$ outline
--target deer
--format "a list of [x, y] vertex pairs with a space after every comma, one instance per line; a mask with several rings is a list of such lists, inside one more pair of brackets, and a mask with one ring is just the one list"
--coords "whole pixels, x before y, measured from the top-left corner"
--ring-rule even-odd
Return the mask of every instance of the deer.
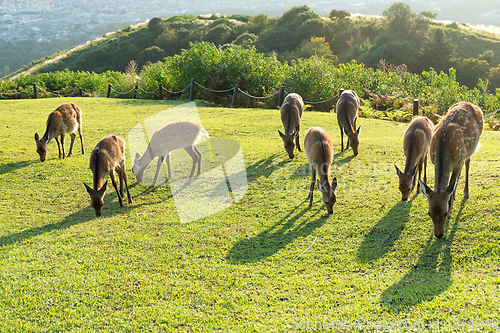
[[189, 178], [191, 182], [197, 163], [198, 167], [197, 176], [200, 176], [201, 162], [201, 152], [197, 149], [197, 144], [203, 136], [209, 139], [209, 135], [203, 127], [191, 121], [177, 121], [169, 124], [157, 131], [153, 134], [146, 150], [142, 156], [136, 152], [134, 163], [132, 170], [136, 178], [137, 182], [142, 182], [145, 170], [154, 158], [158, 157], [157, 168], [155, 176], [153, 181], [151, 187], [155, 186], [162, 163], [166, 159], [168, 174], [168, 181], [172, 176], [170, 164], [171, 153], [176, 150], [183, 149], [191, 156], [193, 163]]
[[[335, 190], [337, 186], [337, 180], [335, 176], [330, 183], [330, 169], [333, 159], [333, 144], [331, 138], [323, 128], [319, 127], [312, 127], [306, 133], [304, 141], [305, 153], [311, 169], [311, 180], [309, 193], [308, 197], [309, 201], [309, 207], [312, 207], [313, 201], [314, 187], [317, 180], [318, 188], [322, 194], [323, 202], [328, 214], [333, 214], [333, 206], [336, 201], [336, 197]], [[317, 175], [319, 179], [315, 179]]]
[[281, 119], [284, 129], [284, 133], [278, 130], [278, 132], [283, 141], [285, 149], [290, 159], [294, 158], [295, 145], [299, 149], [297, 150], [302, 151], [300, 145], [299, 138], [300, 122], [305, 106], [302, 97], [298, 94], [292, 93], [287, 95], [280, 109]]
[[[59, 151], [59, 158], [71, 157], [76, 136], [75, 132], [78, 132], [82, 148], [82, 154], [85, 154], [82, 135], [82, 111], [76, 104], [69, 102], [61, 105], [49, 115], [46, 124], [46, 132], [40, 140], [38, 133], [35, 133], [36, 149], [42, 163], [46, 160], [47, 147], [49, 143], [54, 137], [57, 143]], [[65, 134], [70, 134], [71, 138], [71, 142], [69, 152], [67, 156], [65, 156], [64, 144]], [[60, 136], [60, 141], [59, 143], [58, 136]], [[62, 154], [61, 151], [61, 145], [62, 147]]]
[[[427, 184], [427, 177], [426, 173], [427, 163], [427, 157], [430, 147], [432, 135], [434, 129], [434, 125], [430, 119], [424, 116], [416, 116], [410, 123], [404, 133], [403, 145], [403, 149], [406, 160], [403, 173], [396, 165], [394, 165], [399, 181], [399, 189], [401, 193], [401, 200], [406, 202], [416, 183], [416, 174], [418, 170], [418, 179], [421, 179], [422, 169], [424, 173], [423, 183]], [[416, 193], [420, 193], [420, 187], [417, 185]]]
[[346, 150], [352, 145], [354, 155], [358, 155], [359, 138], [358, 140], [361, 125], [356, 131], [356, 120], [358, 119], [360, 103], [358, 95], [353, 90], [344, 90], [340, 96], [336, 106], [337, 119], [340, 130], [341, 138], [341, 152], [344, 152], [343, 135], [346, 134], [348, 139], [347, 141]]
[[[119, 136], [113, 135], [108, 135], [99, 141], [91, 153], [89, 167], [93, 174], [93, 188], [89, 187], [84, 181], [84, 185], [91, 199], [91, 205], [95, 210], [96, 216], [102, 216], [103, 201], [105, 193], [107, 189], [108, 181], [103, 184], [103, 180], [109, 175], [118, 197], [120, 207], [123, 207], [123, 199], [124, 197], [123, 184], [125, 184], [129, 204], [133, 203], [129, 192], [125, 170], [125, 140]], [[120, 192], [118, 189], [115, 177], [115, 170], [118, 174], [120, 183]]]
[[435, 128], [431, 141], [430, 150], [430, 157], [435, 166], [435, 188], [433, 192], [424, 182], [419, 181], [422, 192], [428, 200], [428, 214], [434, 223], [434, 234], [436, 238], [442, 238], [445, 231], [445, 223], [451, 216], [456, 189], [462, 168], [465, 163], [465, 176], [464, 199], [469, 198], [469, 178], [470, 158], [477, 148], [480, 136], [483, 130], [483, 114], [481, 108], [469, 102], [460, 102], [451, 106], [446, 114]]

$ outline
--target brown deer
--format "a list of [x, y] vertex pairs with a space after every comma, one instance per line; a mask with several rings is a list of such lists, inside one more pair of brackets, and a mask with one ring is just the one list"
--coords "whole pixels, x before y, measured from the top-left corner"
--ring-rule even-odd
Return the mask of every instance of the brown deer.
[[435, 190], [433, 191], [423, 182], [419, 181], [423, 193], [428, 200], [429, 207], [428, 212], [434, 223], [434, 234], [437, 238], [441, 238], [445, 231], [444, 227], [447, 219], [451, 217], [456, 188], [462, 168], [465, 162], [466, 169], [464, 193], [464, 198], [469, 198], [469, 174], [470, 158], [476, 149], [483, 129], [483, 113], [479, 107], [469, 102], [461, 102], [451, 106], [446, 115], [435, 128], [430, 147], [430, 154], [431, 160], [435, 165]]
[[285, 148], [288, 154], [290, 159], [294, 159], [294, 150], [296, 145], [299, 151], [302, 151], [300, 145], [299, 140], [300, 122], [304, 108], [304, 103], [302, 97], [296, 93], [292, 93], [287, 95], [280, 109], [281, 118], [284, 128], [284, 133], [278, 130], [280, 136], [283, 140]]
[[337, 180], [335, 176], [330, 184], [329, 170], [333, 159], [333, 144], [331, 139], [325, 130], [320, 127], [312, 127], [306, 133], [304, 141], [305, 153], [311, 168], [311, 181], [308, 199], [309, 199], [309, 207], [312, 207], [314, 186], [316, 182], [316, 175], [318, 175], [318, 188], [322, 194], [324, 206], [329, 214], [333, 214], [333, 205], [335, 204], [336, 200], [335, 190], [337, 186]]
[[[427, 155], [429, 151], [434, 125], [429, 118], [422, 116], [418, 116], [413, 119], [407, 128], [404, 133], [403, 148], [406, 159], [405, 167], [403, 172], [395, 165], [396, 172], [399, 179], [399, 187], [402, 197], [401, 201], [406, 201], [415, 186], [416, 180], [416, 174], [418, 170], [418, 179], [421, 179], [422, 168], [424, 172], [424, 183], [427, 183], [426, 171], [427, 161]], [[419, 192], [421, 187], [417, 186], [417, 195]]]
[[[55, 137], [59, 151], [59, 158], [65, 158], [64, 144], [65, 134], [70, 134], [71, 138], [70, 150], [67, 157], [71, 156], [76, 136], [75, 132], [78, 132], [80, 138], [82, 149], [82, 154], [84, 154], [84, 148], [82, 134], [82, 113], [80, 108], [76, 104], [69, 102], [71, 103], [65, 103], [61, 105], [49, 115], [46, 124], [46, 130], [41, 140], [37, 132], [34, 137], [36, 141], [37, 151], [40, 157], [40, 161], [44, 162], [46, 160], [47, 146], [50, 141]], [[60, 136], [61, 143], [59, 143], [58, 136]], [[62, 154], [61, 151], [61, 145], [62, 147]]]
[[198, 171], [197, 175], [200, 175], [201, 163], [201, 152], [197, 149], [197, 144], [200, 140], [202, 135], [209, 139], [207, 131], [197, 124], [190, 121], [179, 121], [170, 124], [155, 132], [152, 136], [149, 144], [145, 152], [141, 157], [137, 152], [132, 170], [138, 182], [142, 182], [145, 170], [154, 158], [158, 156], [157, 169], [153, 182], [151, 186], [155, 185], [163, 162], [166, 156], [168, 175], [169, 180], [171, 177], [170, 158], [172, 151], [180, 149], [185, 149], [191, 157], [193, 161], [191, 172], [189, 177], [190, 181], [193, 176], [197, 163], [198, 165]]
[[337, 120], [340, 128], [341, 140], [341, 152], [344, 152], [343, 137], [344, 131], [348, 138], [346, 147], [346, 151], [351, 145], [352, 147], [354, 155], [358, 155], [359, 138], [360, 126], [356, 131], [356, 121], [358, 117], [360, 104], [358, 95], [353, 90], [346, 90], [342, 92], [336, 105]]
[[[101, 216], [104, 196], [107, 188], [108, 180], [103, 185], [102, 183], [108, 174], [117, 193], [118, 199], [121, 207], [123, 207], [123, 196], [124, 198], [123, 184], [125, 184], [129, 205], [132, 201], [128, 187], [125, 170], [125, 140], [115, 135], [108, 135], [99, 141], [90, 156], [90, 162], [89, 167], [93, 174], [93, 188], [89, 187], [85, 182], [84, 184], [91, 199], [91, 205], [95, 210], [96, 216]], [[120, 183], [120, 192], [118, 189], [114, 174], [115, 170], [118, 174]]]

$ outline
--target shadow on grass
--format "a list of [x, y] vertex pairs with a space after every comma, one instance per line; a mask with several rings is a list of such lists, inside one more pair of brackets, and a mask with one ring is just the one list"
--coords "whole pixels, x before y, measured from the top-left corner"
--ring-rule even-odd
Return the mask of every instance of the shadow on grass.
[[400, 236], [406, 224], [413, 201], [417, 195], [416, 193], [409, 201], [400, 201], [390, 209], [390, 211], [381, 219], [377, 223], [370, 231], [368, 235], [364, 239], [357, 252], [357, 259], [359, 262], [366, 263], [371, 262], [380, 258], [389, 251], [393, 247], [395, 242]]
[[0, 166], [0, 175], [14, 171], [20, 169], [27, 167], [36, 162], [37, 161], [24, 161], [20, 162], [17, 162], [4, 165]]
[[436, 240], [433, 234], [429, 238], [425, 249], [416, 265], [397, 283], [391, 286], [386, 290], [382, 294], [379, 301], [382, 305], [386, 306], [393, 312], [399, 313], [408, 311], [412, 308], [417, 305], [431, 300], [445, 291], [452, 285], [451, 270], [452, 266], [451, 247], [455, 234], [457, 230], [460, 217], [467, 200], [463, 199], [451, 230], [446, 238]]
[[[246, 171], [248, 182], [251, 182], [262, 176], [266, 178], [271, 177], [272, 173], [278, 170], [285, 165], [291, 162], [291, 161], [285, 151], [284, 152], [276, 153], [251, 165], [246, 167]], [[278, 163], [274, 163], [276, 158], [278, 158], [281, 157], [281, 159]], [[284, 158], [286, 154], [286, 159]]]
[[347, 150], [343, 151], [345, 152], [340, 152], [334, 155], [333, 162], [332, 164], [337, 165], [335, 166], [339, 167], [347, 163], [348, 163], [356, 157], [357, 156], [353, 154], [348, 156], [341, 159], [337, 159], [345, 154], [346, 154]]
[[[125, 204], [123, 208], [120, 209], [116, 193], [113, 195], [106, 195], [104, 199], [103, 215], [100, 217], [95, 216], [95, 211], [90, 205], [90, 199], [89, 202], [89, 206], [64, 218], [64, 219], [58, 222], [42, 226], [36, 227], [0, 237], [0, 250], [5, 246], [21, 242], [27, 239], [41, 235], [50, 232], [69, 228], [72, 226], [92, 220], [114, 216], [122, 214], [128, 211], [128, 209], [139, 207], [141, 206], [154, 204], [158, 202], [136, 205], [135, 204], [129, 205]], [[126, 192], [124, 201], [126, 202]]]
[[310, 220], [325, 209], [322, 205], [310, 218], [302, 219], [303, 215], [308, 212], [311, 208], [306, 208], [300, 211], [297, 209], [301, 206], [305, 205], [306, 201], [304, 201], [296, 206], [284, 217], [278, 222], [268, 229], [263, 231], [256, 236], [239, 240], [227, 253], [226, 260], [232, 264], [242, 264], [260, 261], [275, 254], [298, 237], [306, 237], [311, 234], [314, 230], [322, 226], [326, 221], [328, 217], [321, 217], [313, 221]]

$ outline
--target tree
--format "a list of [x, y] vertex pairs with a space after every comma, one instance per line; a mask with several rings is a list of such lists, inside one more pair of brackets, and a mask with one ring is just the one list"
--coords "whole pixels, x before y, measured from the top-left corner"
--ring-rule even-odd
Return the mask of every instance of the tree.
[[167, 24], [160, 18], [156, 17], [152, 19], [151, 19], [148, 24], [148, 28], [151, 33], [154, 37], [155, 38], [163, 33], [167, 28]]
[[113, 67], [115, 70], [124, 71], [125, 67], [126, 67], [130, 60], [135, 60], [140, 51], [141, 50], [136, 47], [129, 41], [123, 41], [120, 45], [114, 52], [113, 61]]
[[155, 44], [157, 47], [163, 50], [166, 56], [170, 56], [179, 53], [181, 48], [180, 39], [176, 30], [174, 29], [167, 29], [156, 39]]
[[435, 29], [428, 41], [423, 46], [420, 50], [417, 59], [417, 68], [420, 70], [426, 70], [432, 67], [438, 72], [443, 71], [447, 72], [449, 68], [455, 65], [454, 57], [456, 46], [446, 35], [442, 29]]
[[233, 44], [237, 45], [241, 45], [245, 48], [251, 47], [249, 46], [256, 44], [254, 43], [258, 40], [258, 36], [252, 33], [245, 32], [236, 38], [233, 42]]
[[316, 55], [324, 59], [333, 63], [337, 63], [338, 61], [337, 57], [331, 52], [330, 45], [326, 42], [324, 37], [313, 37], [312, 39], [306, 42], [300, 47], [296, 51], [297, 56], [301, 58], [308, 58], [314, 55]]
[[387, 32], [388, 32], [400, 40], [406, 40], [411, 43], [415, 43], [418, 48], [424, 39], [428, 29], [428, 21], [420, 17], [413, 13], [410, 6], [401, 2], [395, 2], [390, 8], [383, 11], [383, 14], [387, 28]]
[[137, 59], [137, 64], [142, 67], [143, 66], [148, 62], [154, 63], [163, 59], [164, 57], [164, 51], [160, 48], [156, 46], [152, 46], [144, 50], [138, 54]]
[[470, 88], [474, 87], [477, 83], [479, 78], [485, 78], [490, 67], [487, 61], [473, 58], [463, 59], [457, 71], [457, 79], [460, 83], [469, 87]]
[[420, 14], [423, 18], [424, 17], [431, 19], [435, 19], [437, 17], [437, 13], [434, 13], [430, 11], [421, 11]]
[[348, 20], [351, 15], [349, 12], [342, 10], [332, 10], [329, 15], [329, 17], [332, 21], [337, 22], [342, 22]]
[[259, 14], [250, 18], [249, 21], [247, 28], [247, 31], [254, 34], [258, 36], [262, 35], [268, 31], [272, 26], [272, 22], [268, 17], [268, 16], [263, 14]]
[[222, 45], [231, 41], [232, 40], [229, 40], [231, 35], [233, 31], [232, 28], [224, 24], [219, 24], [212, 28], [204, 35], [203, 40], [203, 41], [208, 42], [210, 42], [216, 45]]

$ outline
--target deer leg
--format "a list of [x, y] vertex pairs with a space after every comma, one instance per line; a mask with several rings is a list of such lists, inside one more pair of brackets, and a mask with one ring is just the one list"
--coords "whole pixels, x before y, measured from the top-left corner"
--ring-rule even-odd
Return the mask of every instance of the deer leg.
[[166, 159], [168, 175], [168, 180], [170, 180], [172, 176], [171, 171], [170, 163], [171, 157], [171, 153], [169, 153], [168, 155], [167, 153]]
[[[120, 182], [122, 185], [122, 181], [124, 182], [127, 194], [128, 202], [130, 204], [132, 204], [132, 201], [131, 196], [129, 192], [126, 175], [125, 168], [125, 162], [122, 163], [121, 172]], [[123, 195], [123, 190], [121, 187], [122, 193], [122, 197]]]
[[[201, 163], [201, 159], [198, 155], [195, 150], [195, 146], [192, 146], [188, 148], [184, 148], [188, 153], [191, 157], [193, 161], [193, 163], [189, 178], [191, 179], [194, 173], [194, 171], [196, 167], [196, 163], [199, 162]], [[199, 173], [198, 174], [199, 176]]]
[[68, 154], [67, 157], [70, 157], [72, 154], [72, 152], [74, 144], [76, 138], [76, 134], [75, 133], [71, 133], [70, 135], [71, 139], [70, 149]]
[[343, 131], [342, 126], [338, 126], [340, 127], [341, 141], [341, 152], [345, 151], [344, 150], [343, 141]]
[[[423, 163], [423, 159], [420, 159], [418, 163], [418, 179], [421, 180], [422, 167]], [[416, 182], [416, 176], [415, 178], [414, 176], [413, 181], [412, 190], [415, 186]], [[420, 186], [417, 186], [416, 194], [420, 193]]]
[[122, 166], [120, 165], [119, 169], [117, 170], [120, 184], [120, 194], [122, 198], [124, 198], [123, 183], [123, 170], [124, 170]]
[[58, 146], [58, 149], [59, 153], [58, 157], [61, 158], [61, 149], [59, 140], [56, 136], [55, 138], [56, 142]]
[[[302, 148], [301, 150], [300, 144], [299, 135], [297, 135], [296, 140], [296, 145], [298, 149], [298, 151], [302, 152]], [[300, 126], [301, 125], [297, 126], [297, 131], [300, 131]]]
[[111, 171], [110, 174], [109, 173], [113, 185], [116, 191], [117, 195], [120, 205], [120, 207], [123, 207], [123, 203], [122, 198], [118, 189], [115, 177], [114, 171]]
[[78, 128], [78, 132], [81, 143], [82, 153], [83, 154], [85, 153], [83, 141], [82, 130], [81, 122], [81, 118], [78, 119], [79, 124]]
[[465, 177], [464, 197], [465, 198], [469, 198], [469, 172], [470, 162], [470, 158], [465, 161], [466, 170], [464, 171], [466, 172]]
[[155, 186], [159, 173], [162, 164], [164, 160], [164, 156], [160, 156], [158, 157], [157, 168], [156, 173], [152, 184], [151, 187]]
[[426, 171], [427, 165], [427, 154], [426, 152], [424, 159], [424, 181], [423, 181], [426, 185], [427, 183]]
[[[450, 197], [450, 199], [448, 205], [448, 218], [450, 218], [452, 213], [453, 205], [455, 197], [456, 191], [456, 186], [455, 189]], [[454, 180], [456, 179], [456, 184], [458, 184], [459, 179], [461, 171], [461, 165], [457, 170], [453, 171], [452, 174], [450, 181], [450, 183]]]
[[61, 137], [60, 139], [61, 143], [62, 155], [63, 160], [65, 157], [65, 152], [64, 145], [65, 135], [64, 133], [59, 136]]
[[198, 171], [197, 175], [199, 176], [201, 171], [201, 166], [202, 162], [201, 153], [197, 147], [198, 146], [194, 146], [194, 150], [197, 155], [198, 159]]
[[312, 207], [313, 199], [314, 188], [316, 181], [316, 169], [311, 164], [311, 181], [309, 193], [308, 200], [309, 198], [309, 207]]

